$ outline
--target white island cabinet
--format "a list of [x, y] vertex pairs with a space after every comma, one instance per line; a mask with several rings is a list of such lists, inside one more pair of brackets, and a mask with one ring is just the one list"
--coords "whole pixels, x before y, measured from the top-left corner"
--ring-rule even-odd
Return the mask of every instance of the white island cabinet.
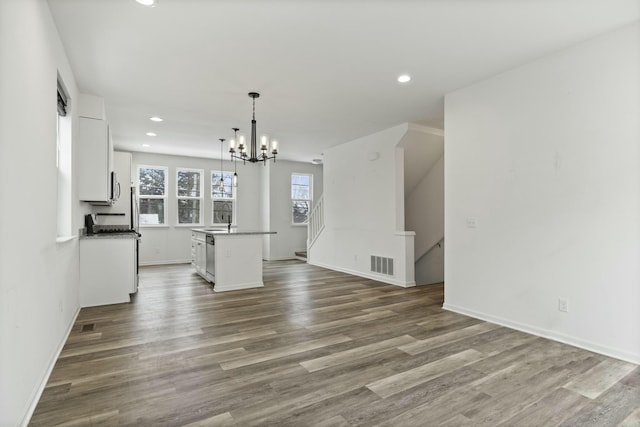
[[132, 233], [120, 235], [105, 235], [83, 236], [80, 241], [80, 307], [87, 307], [130, 302], [130, 294], [136, 292], [137, 281], [136, 264], [136, 235]]
[[197, 273], [206, 279], [206, 241], [205, 236], [207, 235], [203, 232], [192, 231], [191, 252], [191, 262]]
[[[263, 236], [267, 234], [277, 234], [274, 232], [233, 230], [192, 229], [192, 262], [197, 272], [206, 280], [214, 283], [214, 292], [220, 292], [252, 288], [264, 287], [262, 277], [262, 260]], [[198, 242], [196, 238], [204, 235], [205, 243], [205, 267], [201, 266], [202, 255], [198, 255]], [[212, 237], [214, 245], [210, 243]]]

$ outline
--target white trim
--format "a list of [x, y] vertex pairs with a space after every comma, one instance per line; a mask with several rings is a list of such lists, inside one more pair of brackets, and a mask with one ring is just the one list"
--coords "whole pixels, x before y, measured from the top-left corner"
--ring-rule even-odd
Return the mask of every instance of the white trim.
[[[159, 199], [163, 200], [164, 208], [164, 222], [160, 224], [143, 224], [139, 223], [139, 227], [156, 226], [169, 226], [168, 196], [169, 190], [169, 166], [155, 166], [151, 165], [137, 164], [136, 167], [136, 181], [135, 179], [138, 204], [138, 215], [141, 216], [140, 207], [140, 201], [143, 199]], [[164, 196], [152, 195], [142, 195], [140, 191], [140, 169], [142, 168], [163, 170], [165, 171], [164, 178]]]
[[265, 287], [262, 281], [259, 282], [254, 282], [239, 284], [235, 284], [230, 287], [225, 288], [218, 285], [214, 284], [213, 288], [214, 292], [225, 292], [246, 289]]
[[446, 310], [454, 312], [487, 321], [527, 333], [560, 342], [569, 345], [635, 364], [640, 364], [640, 355], [629, 353], [613, 348], [575, 337], [563, 334], [552, 330], [544, 329], [510, 320], [504, 318], [483, 313], [450, 304], [444, 303], [442, 308]]
[[379, 275], [371, 274], [359, 271], [329, 265], [308, 260], [307, 263], [313, 265], [332, 270], [342, 272], [356, 276], [362, 277], [392, 285], [399, 286], [404, 288], [415, 287], [416, 283], [415, 281], [403, 282], [399, 280], [394, 279], [388, 276]]
[[[313, 209], [313, 197], [314, 177], [313, 173], [292, 172], [290, 179], [290, 196], [292, 196], [293, 182], [293, 175], [301, 176], [305, 176], [309, 177], [309, 199], [295, 199], [292, 197], [290, 198], [291, 202], [290, 206], [291, 222], [292, 226], [308, 226], [308, 218], [311, 213]], [[309, 202], [309, 209], [307, 215], [307, 221], [303, 223], [293, 223], [293, 206], [295, 202]]]
[[265, 258], [262, 260], [267, 261], [283, 261], [297, 259], [295, 255], [291, 256], [277, 257], [273, 257]]
[[413, 231], [397, 231], [393, 234], [396, 236], [414, 236], [417, 234]]
[[81, 308], [78, 307], [67, 329], [66, 333], [58, 346], [58, 348], [50, 362], [45, 374], [32, 399], [24, 418], [23, 419], [21, 425], [25, 427], [29, 424], [35, 410], [50, 376], [63, 348], [67, 341], [79, 314]]
[[424, 133], [436, 135], [440, 136], [444, 136], [444, 130], [432, 127], [421, 125], [414, 123], [408, 123], [408, 130], [413, 130], [418, 131]]
[[232, 195], [232, 198], [215, 198], [213, 191], [213, 179], [216, 172], [220, 173], [223, 179], [225, 174], [231, 175], [231, 182], [233, 184], [233, 176], [234, 172], [230, 171], [222, 170], [216, 170], [212, 169], [210, 172], [210, 179], [208, 184], [210, 185], [210, 192], [209, 192], [211, 203], [211, 219], [212, 227], [227, 227], [229, 223], [215, 223], [213, 222], [215, 214], [214, 203], [216, 201], [231, 201], [233, 205], [232, 212], [232, 227], [237, 225], [237, 210], [238, 206], [237, 201], [237, 187], [233, 187], [231, 183]]
[[178, 260], [169, 260], [159, 261], [141, 262], [140, 261], [139, 266], [151, 266], [160, 265], [181, 264], [191, 264], [191, 259], [180, 259]]
[[60, 236], [56, 238], [56, 243], [63, 243], [77, 239], [78, 236], [76, 235], [71, 235], [67, 236]]
[[[175, 226], [198, 226], [202, 225], [204, 206], [204, 176], [205, 174], [203, 169], [176, 167], [175, 174], [176, 183], [175, 187], [176, 203], [176, 221]], [[178, 176], [180, 172], [194, 172], [199, 174], [200, 178], [200, 187], [199, 196], [195, 197], [189, 196], [180, 196], [178, 193]], [[198, 223], [179, 223], [179, 204], [180, 200], [200, 200], [199, 209], [199, 216], [201, 221]]]

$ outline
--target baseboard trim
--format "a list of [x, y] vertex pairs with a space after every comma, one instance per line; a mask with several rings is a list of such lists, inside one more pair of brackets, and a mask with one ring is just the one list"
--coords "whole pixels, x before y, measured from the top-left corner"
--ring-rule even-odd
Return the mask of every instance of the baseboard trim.
[[559, 333], [555, 331], [540, 328], [480, 312], [451, 304], [443, 303], [443, 309], [465, 315], [497, 324], [527, 333], [552, 340], [610, 357], [634, 364], [640, 364], [640, 355], [629, 353], [613, 348], [594, 343], [590, 341]]
[[338, 271], [356, 276], [362, 277], [373, 280], [405, 288], [416, 287], [416, 281], [404, 282], [391, 278], [367, 273], [330, 265], [322, 263], [314, 262], [307, 260], [308, 264], [332, 270]]
[[41, 383], [36, 390], [22, 423], [21, 426], [26, 427], [30, 422], [34, 412], [45, 388], [49, 378], [67, 340], [72, 330], [81, 309], [82, 308], [78, 307], [69, 324], [66, 333], [60, 343], [59, 343], [57, 351], [54, 353], [54, 357], [50, 360], [49, 365], [43, 378], [42, 379]]
[[181, 259], [177, 260], [170, 260], [160, 261], [140, 262], [139, 265], [142, 266], [148, 266], [161, 265], [180, 264], [191, 263], [190, 259], [186, 259], [179, 260]]
[[266, 261], [279, 261], [292, 260], [297, 258], [294, 256], [286, 256], [284, 257], [271, 257], [263, 259]]
[[215, 284], [213, 288], [214, 292], [226, 292], [238, 290], [249, 289], [264, 287], [264, 285], [262, 281], [256, 282], [230, 285], [232, 286], [222, 287]]

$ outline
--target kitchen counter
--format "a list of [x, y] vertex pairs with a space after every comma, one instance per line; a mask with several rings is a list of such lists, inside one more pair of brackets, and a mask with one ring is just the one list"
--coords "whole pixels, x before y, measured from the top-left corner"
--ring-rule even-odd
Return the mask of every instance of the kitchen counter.
[[213, 292], [222, 292], [243, 289], [263, 287], [262, 270], [263, 256], [262, 252], [264, 236], [276, 234], [276, 232], [255, 230], [232, 229], [200, 228], [193, 228], [192, 233], [192, 263], [198, 274], [214, 285]]
[[138, 239], [139, 235], [134, 232], [119, 232], [115, 233], [108, 233], [86, 234], [82, 235], [79, 237], [81, 240], [86, 239]]
[[276, 232], [270, 231], [246, 230], [241, 230], [232, 228], [229, 232], [227, 229], [196, 228], [191, 231], [202, 233], [214, 235], [217, 237], [221, 237], [235, 235], [255, 235], [276, 234]]

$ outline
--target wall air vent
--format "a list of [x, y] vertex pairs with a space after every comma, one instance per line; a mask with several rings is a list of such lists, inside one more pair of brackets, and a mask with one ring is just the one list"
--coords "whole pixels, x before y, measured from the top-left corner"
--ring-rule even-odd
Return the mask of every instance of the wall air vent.
[[393, 258], [389, 258], [371, 255], [371, 271], [374, 272], [383, 274], [391, 276], [394, 274]]

